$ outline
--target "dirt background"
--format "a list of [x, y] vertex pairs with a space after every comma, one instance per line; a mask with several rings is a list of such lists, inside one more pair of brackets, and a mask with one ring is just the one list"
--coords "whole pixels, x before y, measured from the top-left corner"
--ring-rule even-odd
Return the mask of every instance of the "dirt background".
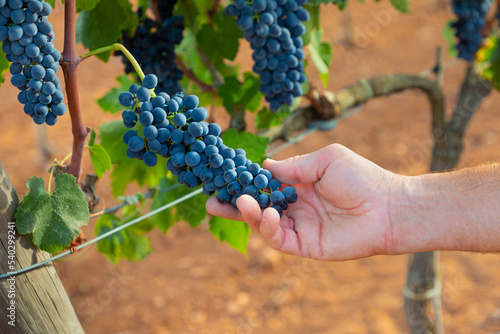
[[[212, 333], [408, 333], [402, 306], [402, 289], [405, 282], [408, 258], [404, 256], [379, 256], [362, 260], [336, 263], [307, 260], [282, 254], [271, 249], [256, 235], [250, 235], [248, 259], [212, 237], [205, 224], [194, 230], [180, 222], [165, 235], [158, 231], [151, 233], [155, 253], [139, 263], [122, 262], [119, 266], [111, 265], [93, 246], [56, 265], [86, 333], [153, 333], [157, 334]], [[361, 4], [354, 0], [343, 15], [332, 5], [322, 10], [325, 39], [333, 44], [334, 55], [328, 89], [335, 90], [363, 78], [396, 72], [418, 73], [434, 66], [436, 45], [446, 46], [442, 36], [443, 25], [452, 17], [449, 1], [425, 0], [411, 2], [412, 15], [394, 13], [388, 2]], [[334, 142], [340, 143], [384, 167], [403, 174], [418, 174], [427, 171], [431, 143], [429, 106], [424, 96], [415, 92], [408, 92], [375, 100], [363, 106], [361, 112], [341, 122], [336, 129], [316, 134], [276, 155], [275, 159], [308, 153]], [[498, 255], [442, 252], [444, 320], [448, 333], [500, 333], [500, 290], [498, 284], [500, 269]], [[47, 182], [50, 162], [43, 159], [37, 146], [39, 141], [36, 128], [24, 114], [15, 97], [17, 92], [9, 83], [0, 88], [0, 99], [3, 105], [0, 111], [0, 158], [20, 195], [26, 193], [25, 182], [33, 175], [42, 175]], [[482, 103], [467, 132], [466, 145], [460, 168], [500, 159], [500, 115], [498, 111], [499, 95], [495, 92]], [[95, 101], [115, 84], [114, 78], [123, 72], [120, 61], [116, 58], [105, 64], [96, 59], [88, 59], [79, 68], [80, 99], [86, 125], [94, 128], [120, 116], [101, 113]], [[71, 151], [71, 133], [69, 117], [65, 116], [47, 134], [55, 158], [61, 159]], [[445, 70], [444, 89], [448, 111], [452, 110], [465, 69], [464, 63]], [[62, 50], [62, 7], [58, 4], [52, 19], [56, 32], [55, 45]], [[99, 184], [99, 195], [111, 206], [109, 180], [106, 176]], [[238, 60], [246, 70], [251, 66], [248, 46], [244, 45]], [[316, 71], [310, 68], [311, 81], [320, 86]], [[93, 222], [83, 229], [88, 237], [93, 235]], [[351, 30], [351, 44], [346, 43], [346, 26]], [[86, 159], [83, 172], [93, 171]], [[452, 59], [445, 54], [445, 61]]]

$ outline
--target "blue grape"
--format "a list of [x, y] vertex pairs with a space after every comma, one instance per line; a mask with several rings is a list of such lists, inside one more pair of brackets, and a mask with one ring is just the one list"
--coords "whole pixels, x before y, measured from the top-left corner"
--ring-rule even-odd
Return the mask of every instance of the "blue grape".
[[143, 160], [146, 165], [150, 167], [154, 167], [157, 163], [157, 159], [158, 159], [156, 154], [150, 151], [146, 152], [145, 152], [143, 156]]
[[243, 186], [247, 186], [251, 184], [253, 180], [253, 176], [250, 172], [246, 171], [244, 171], [238, 176], [238, 180], [241, 185]]
[[137, 136], [131, 137], [128, 143], [129, 149], [136, 152], [141, 150], [144, 146], [145, 143], [142, 137], [135, 135]]
[[144, 87], [141, 87], [137, 92], [137, 99], [141, 102], [145, 102], [150, 100], [151, 96], [151, 91], [148, 89]]
[[269, 207], [270, 203], [270, 200], [269, 195], [265, 194], [260, 194], [257, 199], [257, 201], [259, 205], [261, 208], [265, 208]]
[[140, 124], [144, 126], [148, 126], [152, 124], [154, 119], [153, 115], [149, 112], [142, 112], [139, 116], [139, 120]]
[[267, 177], [261, 174], [259, 174], [254, 178], [254, 182], [255, 186], [259, 189], [264, 189], [266, 188], [268, 184], [268, 180]]
[[457, 20], [452, 22], [451, 26], [455, 31], [455, 35], [458, 40], [456, 47], [458, 53], [458, 57], [468, 61], [474, 60], [476, 53], [480, 47], [483, 39], [482, 35], [482, 31], [486, 23], [485, 18], [490, 6], [491, 1], [487, 0], [452, 0], [452, 4], [453, 10], [457, 17]]
[[149, 125], [144, 127], [143, 133], [144, 137], [149, 140], [153, 140], [153, 139], [157, 138], [158, 133], [158, 129], [154, 126], [153, 125]]
[[132, 93], [128, 92], [122, 92], [119, 96], [119, 102], [122, 106], [126, 107], [130, 107], [131, 106], [134, 104], [134, 96]]
[[158, 81], [157, 77], [153, 74], [149, 74], [145, 76], [143, 80], [143, 87], [145, 87], [147, 89], [153, 89], [157, 86], [158, 82]]
[[297, 194], [296, 189], [290, 186], [289, 186], [282, 189], [282, 192], [284, 196], [286, 201], [291, 204], [296, 202], [298, 198]]
[[[185, 98], [184, 103], [187, 109], [193, 109], [197, 107], [199, 103], [200, 102], [198, 97], [195, 95], [190, 95]], [[206, 117], [200, 120], [195, 120], [197, 121], [201, 121], [205, 119]]]
[[187, 165], [193, 167], [199, 164], [200, 162], [200, 155], [199, 153], [194, 151], [191, 151], [187, 153], [185, 159]]

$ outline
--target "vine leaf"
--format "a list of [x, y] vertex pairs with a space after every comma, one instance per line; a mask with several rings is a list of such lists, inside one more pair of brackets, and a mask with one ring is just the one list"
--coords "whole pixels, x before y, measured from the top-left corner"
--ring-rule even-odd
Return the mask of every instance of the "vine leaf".
[[271, 112], [266, 108], [264, 107], [257, 113], [255, 119], [256, 125], [256, 129], [259, 130], [276, 126], [280, 124], [290, 113], [285, 111]]
[[[139, 261], [143, 259], [152, 252], [152, 247], [150, 239], [142, 234], [141, 230], [133, 228], [133, 226], [117, 232], [97, 242], [98, 251], [104, 254], [109, 260], [115, 264], [118, 264], [120, 259], [124, 259], [132, 261]], [[98, 236], [103, 234], [121, 225], [132, 219], [128, 219], [123, 220], [114, 215], [103, 214], [96, 223], [94, 230], [95, 235]]]
[[409, 0], [390, 0], [391, 4], [399, 11], [403, 13], [408, 13], [410, 12], [409, 5]]
[[490, 36], [485, 42], [483, 47], [478, 51], [477, 55], [477, 59], [479, 63], [479, 67], [481, 74], [484, 78], [493, 82], [497, 90], [500, 90], [500, 42], [498, 36]]
[[130, 75], [123, 74], [116, 78], [116, 80], [120, 85], [120, 87], [114, 87], [107, 93], [102, 97], [96, 101], [103, 111], [114, 113], [118, 112], [123, 110], [123, 106], [119, 102], [118, 97], [122, 92], [127, 91], [132, 84], [136, 83], [136, 80]]
[[323, 84], [326, 88], [328, 86], [329, 76], [329, 67], [331, 63], [332, 57], [332, 48], [330, 43], [324, 42], [321, 41], [323, 33], [321, 30], [316, 30], [311, 33], [311, 43], [307, 45], [311, 55], [311, 59], [315, 66], [318, 70]]
[[[233, 113], [235, 107], [240, 106], [252, 112], [256, 111], [260, 104], [262, 95], [259, 91], [260, 79], [249, 72], [245, 72], [243, 81], [241, 84], [236, 76], [230, 76], [225, 78], [225, 83], [219, 88], [219, 96], [222, 98], [224, 106], [229, 113]], [[236, 90], [235, 87], [239, 87]]]
[[324, 32], [321, 26], [320, 17], [320, 10], [318, 6], [307, 6], [311, 16], [309, 21], [305, 22], [307, 33], [303, 36], [305, 45], [307, 45], [311, 55], [311, 59], [318, 71], [323, 84], [327, 87], [329, 79], [329, 69], [332, 59], [332, 47], [330, 43], [326, 42], [322, 42], [323, 34]]
[[[165, 234], [168, 230], [174, 223], [176, 221], [174, 213], [172, 209], [168, 209], [160, 212], [150, 217], [150, 220]], [[171, 191], [166, 191], [162, 193], [158, 193], [150, 207], [150, 212], [174, 200], [174, 196]], [[175, 181], [165, 177], [160, 180], [159, 185], [159, 189], [163, 189], [173, 185]]]
[[197, 32], [197, 40], [202, 48], [213, 61], [216, 61], [222, 57], [230, 60], [234, 60], [238, 51], [239, 45], [239, 38], [243, 38], [242, 30], [238, 27], [235, 20], [230, 20], [224, 15], [215, 15], [212, 24], [206, 24]]
[[458, 54], [456, 47], [455, 35], [455, 31], [454, 30], [451, 26], [451, 21], [449, 21], [445, 26], [443, 30], [443, 34], [446, 42], [448, 46], [448, 54], [451, 56], [456, 57]]
[[98, 177], [102, 179], [102, 175], [107, 171], [110, 170], [112, 165], [111, 160], [109, 156], [103, 146], [95, 143], [95, 137], [96, 135], [94, 129], [91, 132], [91, 138], [88, 145], [91, 161], [95, 172]]
[[126, 154], [127, 145], [123, 143], [122, 136], [128, 129], [124, 126], [122, 121], [114, 121], [105, 124], [100, 127], [99, 137], [102, 145], [108, 154], [113, 165], [113, 169], [111, 175], [112, 180], [111, 184], [113, 196], [117, 197], [123, 195], [128, 185], [135, 181], [141, 186], [146, 185], [150, 187], [156, 186], [162, 177], [167, 174], [166, 161], [161, 157], [155, 167], [147, 167], [144, 162], [136, 159], [129, 159]]
[[210, 227], [209, 230], [218, 240], [222, 241], [226, 241], [229, 245], [233, 247], [242, 253], [246, 256], [247, 252], [248, 237], [251, 231], [247, 224], [243, 222], [229, 220], [221, 217], [213, 216], [209, 223]]
[[[205, 205], [208, 198], [205, 194], [199, 194], [178, 204], [175, 208], [171, 208], [158, 213], [150, 218], [153, 223], [162, 231], [166, 233], [169, 228], [176, 222], [182, 220], [188, 223], [193, 228], [199, 225], [207, 215]], [[151, 203], [150, 211], [154, 210], [183, 196], [195, 190], [191, 189], [183, 185], [182, 185], [158, 194], [152, 204]], [[170, 175], [170, 176], [162, 178], [159, 184], [159, 189], [164, 189], [178, 184], [177, 180], [175, 176]]]
[[265, 151], [269, 142], [268, 138], [261, 137], [257, 135], [249, 133], [240, 133], [235, 129], [231, 129], [224, 132], [221, 136], [223, 140], [225, 145], [234, 149], [241, 148], [245, 150], [247, 158], [255, 162], [261, 163], [263, 160], [265, 155]]
[[[86, 11], [92, 10], [92, 9], [96, 7], [96, 6], [101, 0], [76, 0], [76, 8], [77, 12]], [[55, 1], [56, 0], [52, 0], [54, 3], [52, 6], [53, 7], [55, 6]], [[62, 4], [65, 4], [65, 0], [62, 0]]]
[[10, 64], [7, 60], [6, 57], [5, 53], [1, 49], [2, 44], [0, 44], [0, 86], [5, 80], [5, 74], [9, 68]]
[[[91, 51], [104, 46], [110, 45], [118, 41], [121, 36], [123, 30], [131, 30], [137, 24], [137, 17], [133, 11], [131, 5], [128, 0], [106, 0], [100, 2], [91, 10], [81, 12], [78, 17], [76, 24], [76, 38], [77, 42], [81, 42], [85, 47]], [[109, 52], [99, 54], [96, 56], [105, 61], [109, 60]]]
[[28, 193], [23, 198], [18, 208], [15, 216], [16, 220], [16, 226], [19, 233], [23, 235], [32, 233], [33, 239], [33, 243], [41, 249], [51, 253], [56, 253], [67, 247], [80, 232], [80, 227], [87, 224], [90, 218], [88, 206], [83, 193], [76, 183], [76, 178], [69, 174], [58, 174], [55, 180], [55, 190], [51, 193], [45, 191], [45, 186], [42, 178], [36, 177], [29, 179], [26, 185], [29, 189]]

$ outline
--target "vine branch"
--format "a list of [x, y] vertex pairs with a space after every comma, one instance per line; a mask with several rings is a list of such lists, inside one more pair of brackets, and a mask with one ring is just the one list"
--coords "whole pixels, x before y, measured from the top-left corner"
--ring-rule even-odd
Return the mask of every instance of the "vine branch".
[[215, 94], [217, 90], [216, 87], [207, 84], [200, 80], [192, 70], [186, 66], [180, 58], [176, 55], [176, 62], [179, 67], [182, 71], [184, 75], [192, 81], [204, 91], [209, 92]]
[[326, 91], [323, 95], [319, 95], [315, 90], [308, 95], [310, 100], [316, 101], [308, 106], [297, 109], [278, 126], [260, 132], [259, 135], [268, 138], [272, 141], [286, 138], [290, 133], [305, 129], [310, 122], [314, 120], [327, 120], [342, 117], [346, 112], [355, 107], [363, 104], [375, 97], [381, 97], [404, 91], [408, 89], [417, 89], [425, 93], [431, 105], [433, 122], [433, 127], [437, 127], [441, 128], [446, 126], [446, 122], [444, 116], [444, 97], [439, 87], [435, 82], [417, 75], [407, 74], [393, 74], [374, 77], [369, 80], [361, 80], [355, 84], [346, 87], [334, 93]]
[[73, 145], [71, 161], [67, 169], [68, 172], [76, 177], [77, 183], [81, 173], [81, 167], [84, 145], [89, 129], [83, 123], [81, 111], [79, 103], [79, 98], [77, 78], [77, 67], [81, 60], [77, 53], [76, 46], [76, 0], [67, 0], [64, 9], [65, 13], [64, 24], [64, 48], [62, 54], [61, 64], [64, 74], [69, 111], [71, 119], [73, 139]]

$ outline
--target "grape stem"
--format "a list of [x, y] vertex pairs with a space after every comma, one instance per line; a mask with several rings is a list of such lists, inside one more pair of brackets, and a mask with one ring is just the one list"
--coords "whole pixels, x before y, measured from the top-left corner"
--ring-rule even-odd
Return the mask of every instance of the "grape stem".
[[[101, 53], [112, 51], [121, 51], [127, 58], [130, 61], [141, 81], [144, 79], [145, 75], [135, 57], [130, 53], [126, 47], [119, 43], [114, 43], [114, 44], [104, 47], [93, 50], [80, 57], [82, 61], [94, 55]], [[156, 95], [152, 89], [151, 91], [152, 97], [155, 97]]]

